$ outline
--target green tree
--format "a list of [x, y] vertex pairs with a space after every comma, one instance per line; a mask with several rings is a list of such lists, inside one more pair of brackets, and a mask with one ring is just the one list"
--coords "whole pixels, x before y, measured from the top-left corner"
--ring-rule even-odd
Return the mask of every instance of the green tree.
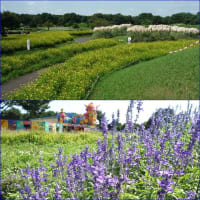
[[116, 127], [117, 131], [121, 131], [125, 129], [125, 124], [121, 124], [119, 121], [116, 125]]
[[65, 26], [71, 26], [76, 23], [81, 23], [81, 16], [76, 14], [77, 13], [67, 13], [65, 14], [64, 14], [63, 18], [63, 22]]
[[14, 29], [19, 28], [20, 25], [20, 21], [18, 15], [14, 13], [8, 11], [4, 11], [1, 15], [1, 23], [2, 31], [1, 33], [2, 35], [6, 35], [6, 30], [5, 32], [6, 27], [8, 29]]
[[17, 101], [18, 100], [1, 100], [0, 103], [0, 109], [2, 113], [3, 111], [8, 109], [12, 107]]
[[24, 110], [26, 110], [29, 116], [29, 118], [33, 118], [38, 117], [48, 109], [49, 107], [48, 105], [50, 101], [48, 100], [18, 100], [17, 102], [17, 99], [13, 105], [21, 106]]
[[41, 117], [47, 117], [56, 116], [57, 114], [57, 112], [51, 111], [47, 111], [42, 113], [38, 116]]
[[29, 26], [32, 28], [34, 28], [38, 26], [38, 22], [36, 18], [37, 17], [32, 17], [34, 18], [30, 21]]
[[13, 107], [7, 110], [3, 110], [5, 111], [1, 112], [1, 118], [4, 119], [10, 120], [8, 119], [13, 120], [21, 120], [23, 119], [23, 115], [19, 109]]
[[79, 28], [79, 25], [77, 24], [73, 24], [72, 28], [77, 29]]
[[101, 128], [101, 123], [103, 115], [102, 111], [100, 110], [98, 110], [97, 113], [97, 119], [99, 122], [99, 128]]
[[138, 16], [138, 20], [139, 24], [146, 25], [154, 24], [153, 23], [153, 17], [152, 13], [143, 13]]
[[50, 27], [53, 27], [55, 25], [49, 21], [46, 21], [43, 25], [43, 26], [48, 28], [49, 31]]
[[152, 24], [157, 24], [155, 25], [159, 24], [162, 24], [163, 20], [161, 16], [153, 16], [153, 19]]
[[181, 12], [183, 13], [178, 13], [171, 16], [170, 20], [171, 24], [181, 23], [186, 24], [195, 24], [194, 15], [190, 13], [185, 13]]

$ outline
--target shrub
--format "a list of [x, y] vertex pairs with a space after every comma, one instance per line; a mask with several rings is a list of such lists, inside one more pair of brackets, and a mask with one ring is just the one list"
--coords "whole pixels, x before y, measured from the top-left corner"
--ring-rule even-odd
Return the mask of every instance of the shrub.
[[94, 32], [92, 37], [95, 38], [112, 38], [113, 36], [110, 30], [106, 30], [102, 31], [96, 31]]
[[1, 143], [4, 144], [11, 145], [15, 144], [28, 143], [33, 143], [38, 145], [55, 144], [65, 144], [74, 143], [78, 144], [93, 143], [97, 140], [99, 136], [98, 132], [96, 132], [96, 135], [94, 132], [78, 133], [80, 134], [70, 133], [50, 133], [42, 131], [35, 131], [33, 130], [29, 132], [23, 131], [25, 132], [14, 132], [4, 131], [1, 138]]
[[31, 48], [44, 47], [48, 47], [53, 46], [56, 44], [64, 42], [73, 40], [72, 36], [70, 35], [65, 31], [49, 31], [51, 32], [33, 33], [26, 35], [20, 35], [16, 37], [12, 40], [2, 40], [1, 43], [1, 52], [4, 53], [9, 53], [20, 50], [26, 50], [27, 46], [27, 40], [28, 38], [31, 42]]
[[148, 42], [157, 41], [172, 40], [189, 39], [193, 39], [198, 38], [198, 35], [190, 33], [173, 32], [159, 31], [155, 31], [151, 32], [128, 32], [128, 37], [129, 35], [132, 39], [132, 42]]

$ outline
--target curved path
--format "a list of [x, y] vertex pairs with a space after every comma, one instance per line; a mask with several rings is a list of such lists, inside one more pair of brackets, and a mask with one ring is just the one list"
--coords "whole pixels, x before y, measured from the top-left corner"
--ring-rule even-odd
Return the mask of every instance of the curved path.
[[92, 37], [90, 36], [86, 37], [80, 37], [74, 38], [75, 42], [81, 43], [86, 42], [92, 39]]
[[10, 80], [7, 82], [1, 85], [1, 98], [4, 99], [5, 99], [7, 94], [12, 91], [14, 91], [14, 90], [19, 88], [25, 84], [26, 84], [34, 80], [39, 76], [40, 72], [44, 71], [46, 69], [41, 69], [27, 74], [25, 75], [23, 75], [14, 79]]
[[[43, 71], [47, 68], [43, 68], [43, 69], [38, 70], [19, 77], [14, 79], [10, 80], [7, 82], [1, 85], [1, 98], [4, 99], [5, 99], [8, 93], [17, 89], [26, 84], [27, 84], [32, 81], [36, 79], [42, 71]], [[75, 42], [80, 43], [86, 42], [90, 40], [91, 40], [91, 36], [89, 37], [80, 37], [74, 38]]]

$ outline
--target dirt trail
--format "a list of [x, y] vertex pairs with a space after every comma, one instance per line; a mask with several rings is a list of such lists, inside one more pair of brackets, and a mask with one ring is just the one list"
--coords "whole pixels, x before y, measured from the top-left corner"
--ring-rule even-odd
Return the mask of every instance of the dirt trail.
[[[7, 93], [8, 93], [15, 90], [16, 89], [20, 88], [23, 85], [27, 84], [32, 81], [36, 79], [42, 71], [43, 71], [48, 68], [45, 68], [38, 70], [19, 77], [9, 81], [1, 85], [1, 98], [4, 99], [6, 98]], [[77, 38], [74, 38], [75, 42], [80, 43], [86, 42], [92, 39], [90, 38], [92, 37], [81, 37]]]

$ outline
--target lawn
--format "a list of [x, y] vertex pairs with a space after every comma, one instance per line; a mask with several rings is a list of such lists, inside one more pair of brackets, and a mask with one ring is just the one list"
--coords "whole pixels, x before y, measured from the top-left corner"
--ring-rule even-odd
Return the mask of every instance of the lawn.
[[199, 48], [191, 48], [181, 52], [170, 54], [148, 61], [140, 63], [104, 76], [97, 84], [89, 98], [92, 99], [198, 99], [199, 95], [199, 88], [198, 90], [199, 82]]

